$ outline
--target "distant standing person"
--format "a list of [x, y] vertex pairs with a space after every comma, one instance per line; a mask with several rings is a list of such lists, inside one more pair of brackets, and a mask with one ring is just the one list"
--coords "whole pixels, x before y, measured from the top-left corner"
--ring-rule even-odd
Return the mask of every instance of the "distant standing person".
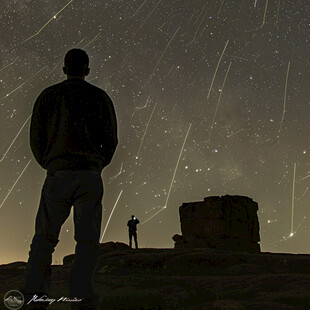
[[129, 244], [131, 249], [132, 247], [132, 237], [134, 237], [135, 245], [136, 249], [138, 249], [137, 234], [137, 229], [136, 225], [140, 223], [138, 219], [133, 215], [131, 216], [131, 220], [128, 221], [127, 225], [129, 228]]
[[[31, 244], [25, 276], [25, 281], [21, 290], [24, 294], [26, 302], [36, 294], [40, 298], [44, 295], [48, 296], [51, 283], [51, 269], [52, 255], [58, 242], [59, 234], [62, 226], [70, 214], [72, 205], [74, 208], [74, 238], [76, 242], [75, 253], [75, 259], [70, 272], [69, 281], [69, 299], [79, 299], [79, 302], [70, 302], [71, 309], [97, 309], [98, 295], [94, 292], [93, 279], [97, 265], [100, 246], [100, 238], [102, 215], [103, 184], [101, 176], [101, 172], [111, 161], [118, 144], [116, 115], [112, 101], [104, 90], [85, 81], [85, 77], [89, 74], [89, 58], [86, 52], [80, 49], [72, 49], [67, 52], [64, 59], [63, 73], [67, 75], [67, 79], [42, 91], [34, 104], [30, 130], [30, 146], [36, 160], [43, 169], [47, 170], [47, 175], [42, 189], [41, 198], [35, 221], [35, 233]], [[38, 306], [39, 302], [32, 302], [25, 308], [30, 310], [32, 306]], [[41, 301], [42, 310], [47, 306]]]

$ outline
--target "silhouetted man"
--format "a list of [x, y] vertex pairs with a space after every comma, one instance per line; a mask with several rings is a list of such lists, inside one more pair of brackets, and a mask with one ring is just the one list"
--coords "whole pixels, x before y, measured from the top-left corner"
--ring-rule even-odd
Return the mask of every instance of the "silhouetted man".
[[131, 216], [131, 220], [128, 221], [127, 225], [129, 228], [129, 244], [131, 249], [132, 247], [132, 237], [134, 237], [135, 245], [136, 249], [138, 249], [137, 234], [137, 227], [136, 227], [138, 223], [140, 223], [138, 219], [133, 215]]
[[[30, 300], [35, 293], [40, 297], [44, 294], [48, 296], [51, 282], [51, 269], [52, 255], [58, 242], [59, 233], [63, 224], [70, 214], [72, 205], [74, 209], [74, 238], [76, 242], [75, 253], [75, 260], [70, 271], [69, 284], [69, 299], [83, 299], [78, 302], [70, 302], [71, 309], [96, 309], [98, 294], [94, 292], [93, 279], [97, 264], [100, 245], [99, 241], [101, 228], [102, 214], [103, 185], [101, 177], [101, 172], [111, 161], [118, 143], [117, 130], [117, 121], [113, 104], [110, 98], [105, 91], [85, 81], [85, 77], [89, 74], [89, 58], [85, 51], [78, 49], [72, 49], [65, 55], [63, 71], [67, 76], [67, 80], [46, 88], [39, 96], [34, 104], [30, 130], [30, 146], [36, 161], [48, 172], [42, 189], [41, 198], [35, 222], [35, 232], [30, 249], [24, 284], [21, 290]], [[39, 305], [36, 301], [30, 304]]]

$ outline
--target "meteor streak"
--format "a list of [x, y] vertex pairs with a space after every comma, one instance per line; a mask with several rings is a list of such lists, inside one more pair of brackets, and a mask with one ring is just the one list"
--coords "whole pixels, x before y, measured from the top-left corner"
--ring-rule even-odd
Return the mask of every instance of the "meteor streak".
[[9, 93], [5, 95], [5, 96], [0, 99], [1, 100], [2, 100], [8, 97], [22, 87], [27, 83], [30, 81], [43, 70], [48, 67], [46, 66], [44, 67], [33, 76], [24, 82], [16, 88]]
[[294, 219], [294, 197], [295, 187], [295, 183], [296, 167], [296, 163], [294, 163], [294, 167], [293, 180], [292, 197], [292, 210], [291, 227], [291, 237], [294, 233], [293, 229]]
[[150, 95], [147, 99], [147, 100], [144, 106], [140, 107], [135, 107], [134, 112], [132, 113], [132, 117], [135, 113], [136, 111], [137, 113], [137, 111], [145, 108], [145, 106], [146, 108], [150, 98]]
[[157, 68], [163, 56], [168, 48], [175, 37], [181, 26], [180, 25], [168, 43], [166, 47], [160, 57], [156, 64], [156, 65], [148, 80], [144, 85], [146, 85], [150, 79], [151, 79]]
[[147, 0], [145, 0], [136, 11], [131, 17], [134, 17], [142, 7], [143, 7]]
[[196, 20], [194, 24], [196, 24], [198, 21], [201, 15], [205, 9], [207, 5], [207, 3], [206, 3], [200, 12], [197, 19]]
[[291, 238], [299, 231], [303, 224], [306, 218], [306, 217], [305, 215], [302, 221], [297, 228], [295, 232], [291, 232], [289, 236], [285, 237], [284, 235], [282, 239], [274, 243], [275, 244], [285, 241], [286, 241]]
[[280, 8], [281, 0], [279, 0], [278, 5], [277, 13], [276, 26], [278, 25], [279, 18], [279, 14]]
[[142, 24], [138, 29], [133, 35], [132, 38], [134, 37], [141, 28], [143, 28], [143, 27], [153, 13], [154, 11], [162, 1], [163, 0], [159, 0], [155, 7], [154, 7], [150, 13]]
[[179, 163], [181, 156], [183, 152], [184, 148], [189, 132], [191, 128], [192, 124], [190, 123], [189, 127], [184, 140], [179, 156], [175, 169], [173, 176], [172, 181], [170, 185], [166, 201], [165, 206], [166, 208], [167, 206], [167, 205], [170, 195], [173, 184], [175, 177], [176, 173]]
[[0, 206], [0, 210], [7, 199], [17, 183], [24, 173], [32, 160], [30, 160], [19, 176], [9, 191], [7, 195], [4, 199]]
[[107, 184], [109, 184], [120, 175], [123, 171], [123, 161], [121, 164], [120, 171], [118, 172], [119, 173], [114, 176], [110, 178], [110, 182]]
[[31, 117], [32, 114], [30, 114], [30, 115], [26, 120], [19, 131], [18, 132], [14, 139], [13, 140], [7, 150], [4, 154], [0, 161], [0, 163], [3, 161], [10, 149], [19, 135], [20, 133], [23, 129], [26, 124]]
[[90, 82], [94, 80], [98, 79], [98, 77], [95, 77], [87, 81]]
[[218, 63], [213, 77], [209, 91], [207, 97], [208, 100], [213, 86], [213, 85], [218, 69], [221, 62], [221, 61], [226, 49], [229, 42], [229, 40], [227, 40], [226, 44], [223, 50]]
[[[193, 38], [192, 41], [187, 45], [189, 45], [195, 41], [196, 37], [201, 25], [207, 14], [207, 12], [206, 12], [202, 19], [201, 20], [201, 21], [198, 26], [195, 33]], [[202, 12], [206, 8], [207, 4], [206, 4], [199, 15], [199, 16], [195, 23], [195, 25], [200, 16]]]
[[142, 223], [141, 224], [141, 225], [145, 223], [161, 212], [163, 210], [166, 208], [167, 208], [167, 206], [171, 191], [174, 181], [176, 173], [179, 163], [184, 147], [190, 130], [192, 125], [191, 122], [188, 129], [188, 130], [183, 143], [179, 156], [177, 162], [172, 179], [168, 193], [165, 204], [160, 210], [153, 215], [148, 219]]
[[242, 129], [238, 131], [227, 136], [227, 138], [231, 137], [235, 135], [244, 130], [245, 129]]
[[0, 72], [10, 66], [14, 64], [14, 62], [20, 57], [18, 56], [13, 60], [14, 61], [0, 69]]
[[229, 73], [232, 62], [230, 62], [229, 66], [226, 73], [224, 80], [222, 85], [220, 94], [218, 100], [216, 107], [216, 108], [213, 119], [211, 127], [209, 134], [209, 141], [211, 140], [211, 136], [212, 132], [215, 122], [217, 112], [221, 97], [221, 95], [222, 95], [225, 84], [228, 74]]
[[83, 45], [83, 49], [88, 46], [97, 39], [100, 34], [100, 31], [91, 41], [84, 46]]
[[57, 15], [61, 13], [70, 3], [74, 1], [75, 0], [70, 0], [68, 3], [51, 18], [34, 34], [28, 38], [26, 40], [22, 41], [22, 44], [26, 42], [39, 34], [53, 19], [56, 19]]
[[122, 189], [117, 199], [110, 215], [108, 219], [108, 221], [106, 225], [100, 241], [100, 243], [101, 243], [107, 228], [110, 221], [111, 217], [118, 202], [123, 191]]
[[283, 111], [281, 120], [279, 129], [279, 133], [281, 132], [282, 122], [283, 124], [284, 117], [286, 110], [285, 111], [286, 107], [287, 90], [287, 85], [289, 73], [290, 66], [290, 62], [289, 60], [288, 65], [286, 77], [285, 90], [284, 94], [284, 98]]
[[156, 206], [158, 207], [153, 207], [153, 208], [147, 211], [145, 211], [146, 214], [153, 210], [165, 207], [163, 206]]
[[225, 0], [222, 0], [219, 10], [217, 14], [218, 17], [219, 15]]
[[136, 190], [146, 185], [148, 183], [145, 181], [137, 187]]
[[157, 102], [154, 107], [150, 117], [148, 121], [147, 125], [142, 138], [139, 148], [136, 158], [137, 160], [139, 157], [139, 156], [141, 149], [142, 145], [144, 141], [145, 136], [151, 120], [157, 105]]
[[307, 192], [309, 188], [307, 187], [302, 196], [300, 197], [304, 197]]
[[302, 178], [298, 180], [298, 182], [306, 179], [310, 177], [310, 174], [308, 175], [307, 176]]
[[241, 13], [244, 5], [245, 4], [245, 0], [243, 0], [243, 1], [239, 9], [239, 13]]
[[264, 13], [263, 20], [262, 24], [260, 28], [262, 28], [263, 27], [265, 23], [267, 10], [268, 5], [268, 1], [270, 0], [266, 0], [265, 10]]

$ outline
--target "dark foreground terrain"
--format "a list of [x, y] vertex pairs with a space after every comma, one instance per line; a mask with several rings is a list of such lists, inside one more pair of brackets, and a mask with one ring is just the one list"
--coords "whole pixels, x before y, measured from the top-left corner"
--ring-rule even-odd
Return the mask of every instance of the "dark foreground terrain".
[[[282, 254], [267, 253], [253, 254], [205, 249], [162, 249], [144, 248], [136, 250], [128, 248], [126, 244], [109, 242], [102, 245], [102, 252], [95, 278], [95, 289], [100, 295], [100, 309], [104, 310], [117, 309], [132, 310], [136, 309], [143, 310], [149, 309], [176, 310], [248, 309], [255, 310], [310, 309], [310, 255]], [[8, 309], [4, 306], [3, 299], [6, 292], [13, 289], [18, 289], [22, 282], [25, 269], [25, 262], [16, 262], [0, 266], [0, 309]], [[74, 255], [64, 257], [64, 265], [52, 265], [53, 279], [50, 297], [55, 299], [68, 295], [68, 277], [70, 268]], [[47, 309], [69, 309], [68, 303], [62, 302], [55, 302]]]

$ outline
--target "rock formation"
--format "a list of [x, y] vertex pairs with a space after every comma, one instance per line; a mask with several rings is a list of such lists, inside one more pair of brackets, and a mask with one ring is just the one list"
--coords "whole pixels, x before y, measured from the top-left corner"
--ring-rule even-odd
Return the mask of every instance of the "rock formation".
[[[310, 288], [310, 255], [301, 254], [232, 252], [214, 249], [182, 248], [147, 248], [131, 249], [124, 244], [111, 242], [101, 245], [103, 250], [99, 258], [99, 265], [94, 276], [94, 289], [100, 296], [98, 310], [213, 310], [217, 309], [260, 310], [310, 310], [309, 292]], [[8, 309], [4, 304], [4, 296], [8, 291], [18, 289], [24, 278], [26, 262], [16, 262], [0, 266], [0, 310]], [[61, 265], [52, 265], [52, 283], [49, 297], [57, 300], [61, 297], [68, 297], [71, 263]], [[69, 310], [69, 302], [55, 302], [46, 309], [51, 310]]]
[[175, 242], [175, 248], [215, 248], [223, 250], [231, 250], [251, 252], [260, 252], [260, 247], [259, 224], [257, 214], [258, 204], [250, 198], [243, 196], [233, 196], [228, 195], [224, 196], [212, 196], [204, 198], [204, 201], [199, 202], [183, 203], [179, 210], [182, 235], [174, 235], [173, 239]]
[[[100, 254], [98, 255], [102, 255], [112, 251], [121, 250], [119, 251], [131, 249], [130, 248], [129, 245], [126, 244], [121, 242], [117, 242], [109, 241], [111, 242], [101, 243], [100, 244]], [[66, 265], [73, 263], [75, 255], [76, 254], [72, 254], [65, 256], [63, 259], [63, 264]]]

